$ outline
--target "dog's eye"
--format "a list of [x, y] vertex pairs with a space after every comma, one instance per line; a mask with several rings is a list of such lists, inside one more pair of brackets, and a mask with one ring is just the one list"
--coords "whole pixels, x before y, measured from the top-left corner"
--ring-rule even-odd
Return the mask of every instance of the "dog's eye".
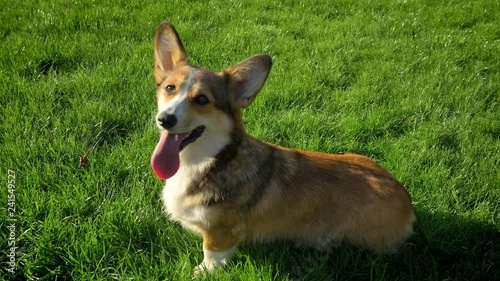
[[167, 85], [165, 89], [166, 89], [167, 96], [168, 95], [173, 95], [176, 87], [174, 86], [176, 85]]
[[195, 97], [194, 102], [198, 104], [199, 105], [205, 105], [209, 103], [209, 99], [204, 95], [199, 95]]

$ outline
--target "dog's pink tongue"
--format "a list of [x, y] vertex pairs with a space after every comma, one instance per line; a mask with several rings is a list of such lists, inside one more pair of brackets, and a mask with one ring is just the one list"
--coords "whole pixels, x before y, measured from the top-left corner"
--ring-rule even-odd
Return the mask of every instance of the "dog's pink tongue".
[[163, 180], [167, 179], [171, 177], [176, 173], [179, 168], [179, 146], [181, 142], [185, 137], [185, 134], [170, 134], [165, 129], [161, 134], [160, 139], [152, 155], [151, 160], [151, 165], [157, 177]]

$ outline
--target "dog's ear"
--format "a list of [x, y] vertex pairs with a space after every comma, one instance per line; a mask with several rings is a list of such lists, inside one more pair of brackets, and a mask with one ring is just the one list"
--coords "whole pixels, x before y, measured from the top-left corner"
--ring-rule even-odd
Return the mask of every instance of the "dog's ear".
[[235, 65], [228, 68], [224, 72], [228, 80], [228, 87], [231, 97], [233, 106], [237, 108], [244, 108], [250, 105], [253, 100], [264, 84], [269, 74], [272, 64], [272, 60], [270, 56], [261, 54], [253, 56]]
[[183, 64], [187, 64], [188, 60], [182, 43], [175, 29], [172, 24], [168, 22], [164, 22], [157, 28], [154, 45], [155, 71], [154, 69], [155, 81], [158, 86], [172, 70], [178, 66]]

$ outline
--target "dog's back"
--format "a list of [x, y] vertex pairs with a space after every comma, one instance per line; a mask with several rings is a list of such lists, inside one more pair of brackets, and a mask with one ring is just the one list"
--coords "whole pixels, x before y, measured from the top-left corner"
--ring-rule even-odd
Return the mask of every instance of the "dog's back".
[[353, 154], [337, 155], [293, 150], [263, 143], [247, 135], [230, 157], [218, 161], [215, 168], [194, 185], [203, 196], [206, 205], [221, 209], [221, 221], [230, 221], [246, 240], [255, 241], [268, 241], [276, 239], [290, 239], [301, 245], [323, 248], [330, 242], [339, 242], [344, 239], [353, 244], [365, 247], [377, 252], [396, 251], [401, 242], [412, 233], [412, 226], [415, 219], [409, 195], [395, 178], [374, 161], [364, 156]]

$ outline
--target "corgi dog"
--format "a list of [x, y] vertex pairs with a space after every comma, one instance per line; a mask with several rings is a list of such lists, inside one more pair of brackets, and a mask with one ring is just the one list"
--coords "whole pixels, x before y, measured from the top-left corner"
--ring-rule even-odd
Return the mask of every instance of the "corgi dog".
[[271, 57], [263, 54], [255, 55], [220, 72], [216, 72], [190, 64], [179, 35], [170, 23], [163, 23], [157, 29], [154, 44], [154, 74], [158, 107], [157, 124], [160, 130], [160, 138], [151, 158], [151, 165], [157, 177], [167, 182], [161, 194], [164, 206], [171, 219], [178, 222], [184, 227], [202, 236], [204, 259], [194, 272], [212, 272], [230, 259], [238, 245], [245, 241], [269, 241], [284, 239], [305, 246], [322, 249], [343, 241], [380, 253], [396, 251], [403, 241], [411, 235], [415, 216], [409, 194], [393, 176], [373, 160], [357, 154], [330, 154], [290, 149], [256, 140], [245, 132], [241, 110], [250, 105], [266, 81], [272, 65]]

